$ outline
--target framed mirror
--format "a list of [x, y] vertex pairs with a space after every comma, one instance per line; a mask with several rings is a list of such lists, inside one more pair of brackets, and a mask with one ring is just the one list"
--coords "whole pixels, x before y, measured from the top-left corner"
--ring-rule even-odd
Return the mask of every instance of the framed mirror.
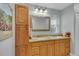
[[11, 10], [9, 4], [5, 3], [1, 3], [3, 4], [0, 4], [0, 41], [7, 39], [11, 37], [12, 37], [12, 15]]
[[36, 16], [32, 16], [32, 31], [50, 31], [50, 17], [42, 17]]

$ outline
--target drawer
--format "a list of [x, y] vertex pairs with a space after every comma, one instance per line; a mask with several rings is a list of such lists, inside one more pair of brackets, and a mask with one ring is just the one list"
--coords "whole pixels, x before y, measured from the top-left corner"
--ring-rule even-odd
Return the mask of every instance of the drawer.
[[48, 44], [47, 40], [46, 42], [34, 42], [30, 44], [33, 46], [44, 46], [48, 45]]
[[27, 51], [28, 47], [27, 45], [23, 46], [16, 46], [15, 50], [16, 52], [16, 56], [26, 56], [27, 55]]
[[32, 51], [31, 49], [32, 56], [38, 56], [39, 54], [39, 47], [32, 47]]

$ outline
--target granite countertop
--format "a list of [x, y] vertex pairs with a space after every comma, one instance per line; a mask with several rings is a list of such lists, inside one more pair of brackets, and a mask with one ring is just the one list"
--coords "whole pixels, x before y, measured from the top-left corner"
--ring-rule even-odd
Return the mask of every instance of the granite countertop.
[[32, 39], [29, 39], [29, 42], [33, 42], [44, 41], [54, 40], [65, 39], [70, 39], [70, 37], [58, 36], [49, 36], [45, 37], [32, 37]]

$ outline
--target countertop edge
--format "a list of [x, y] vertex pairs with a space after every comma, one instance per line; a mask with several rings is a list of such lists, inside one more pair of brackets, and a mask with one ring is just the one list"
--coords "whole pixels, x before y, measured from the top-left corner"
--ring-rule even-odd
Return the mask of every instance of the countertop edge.
[[61, 38], [57, 38], [51, 39], [41, 40], [37, 40], [29, 39], [29, 42], [36, 42], [47, 41], [56, 40], [67, 39], [72, 39], [69, 37], [63, 37]]

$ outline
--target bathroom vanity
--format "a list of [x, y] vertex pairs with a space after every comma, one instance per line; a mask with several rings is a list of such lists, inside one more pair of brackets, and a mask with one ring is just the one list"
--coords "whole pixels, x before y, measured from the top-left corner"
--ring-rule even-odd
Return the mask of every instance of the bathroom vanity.
[[[16, 33], [16, 38], [15, 42], [16, 40], [15, 48], [15, 52], [16, 56], [66, 56], [70, 54], [70, 40], [71, 38], [70, 37], [62, 36], [47, 36], [33, 37], [29, 38], [29, 31], [30, 33], [29, 29], [29, 25], [28, 22], [29, 24], [28, 19], [29, 19], [28, 12], [28, 8], [20, 5], [16, 5], [15, 7], [16, 15], [15, 13], [16, 17], [15, 16], [16, 20], [16, 30], [15, 35]], [[46, 27], [48, 29], [51, 27]], [[35, 27], [34, 29], [36, 30]]]
[[37, 37], [32, 38], [34, 39], [29, 39], [28, 47], [27, 45], [16, 47], [16, 48], [18, 52], [15, 54], [18, 56], [69, 56], [70, 54], [70, 37], [39, 37], [41, 38]]
[[70, 38], [68, 37], [44, 37], [40, 38], [37, 38], [37, 41], [35, 37], [35, 40], [34, 38], [29, 40], [30, 51], [30, 55], [35, 56], [65, 56], [69, 55], [70, 51], [70, 45], [69, 41], [70, 43]]

